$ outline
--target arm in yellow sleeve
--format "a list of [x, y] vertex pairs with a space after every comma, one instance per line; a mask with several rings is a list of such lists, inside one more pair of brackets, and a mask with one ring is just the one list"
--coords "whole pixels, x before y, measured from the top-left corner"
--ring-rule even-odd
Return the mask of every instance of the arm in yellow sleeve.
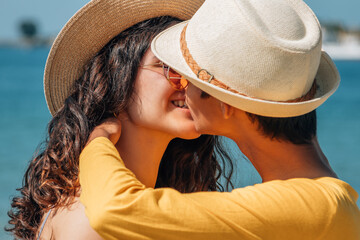
[[[81, 199], [86, 208], [86, 213], [93, 228], [105, 239], [218, 239], [225, 236], [236, 238], [237, 234], [233, 229], [234, 223], [221, 220], [212, 213], [212, 207], [208, 209], [202, 206], [207, 199], [201, 192], [195, 199], [170, 188], [158, 189], [147, 188], [135, 178], [134, 174], [126, 168], [113, 144], [107, 138], [95, 138], [83, 151], [80, 158], [80, 180], [82, 188]], [[216, 211], [222, 211], [219, 207]]]
[[[81, 202], [86, 206], [86, 213], [93, 228], [105, 239], [230, 239], [323, 239], [317, 236], [334, 236], [326, 239], [336, 239], [337, 236], [331, 223], [332, 215], [338, 214], [335, 207], [329, 205], [328, 197], [321, 197], [318, 189], [314, 189], [310, 183], [305, 182], [299, 185], [309, 185], [310, 193], [304, 197], [294, 197], [294, 191], [286, 182], [278, 181], [277, 187], [273, 189], [272, 184], [260, 184], [256, 186], [238, 189], [230, 193], [210, 192], [202, 192], [186, 194], [182, 194], [173, 189], [167, 188], [154, 189], [146, 187], [136, 179], [133, 173], [126, 168], [115, 147], [108, 139], [101, 137], [93, 140], [83, 151], [80, 157], [80, 182], [82, 187]], [[295, 189], [296, 194], [300, 191]]]

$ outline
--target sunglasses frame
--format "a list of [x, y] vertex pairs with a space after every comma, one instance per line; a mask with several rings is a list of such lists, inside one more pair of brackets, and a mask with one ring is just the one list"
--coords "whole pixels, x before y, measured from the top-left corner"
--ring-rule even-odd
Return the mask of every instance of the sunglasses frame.
[[[152, 66], [156, 66], [160, 67], [161, 66], [163, 70], [163, 73], [162, 73], [168, 81], [171, 86], [177, 91], [183, 91], [188, 85], [188, 80], [184, 78], [179, 74], [180, 77], [171, 77], [170, 74], [171, 67], [170, 67], [161, 61], [159, 61], [159, 62], [151, 64], [147, 64], [141, 65], [139, 66], [144, 69], [151, 70], [150, 68], [146, 68]], [[170, 79], [176, 79], [180, 81], [180, 82], [185, 80], [186, 82], [185, 86], [182, 84], [176, 84]], [[176, 86], [180, 86], [180, 88], [178, 87]]]

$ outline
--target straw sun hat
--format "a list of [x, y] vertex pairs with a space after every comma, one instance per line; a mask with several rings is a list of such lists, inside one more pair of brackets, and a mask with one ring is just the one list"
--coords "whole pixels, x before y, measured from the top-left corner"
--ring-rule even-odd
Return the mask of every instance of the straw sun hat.
[[[310, 112], [322, 104], [338, 87], [340, 80], [339, 74], [333, 62], [327, 54], [321, 50], [321, 29], [317, 18], [308, 6], [301, 0], [207, 0], [190, 20], [176, 25], [164, 31], [155, 37], [151, 46], [154, 53], [158, 58], [189, 79], [194, 85], [218, 99], [239, 109], [260, 115], [272, 117], [289, 117], [301, 115]], [[308, 96], [309, 91], [315, 93], [306, 99], [301, 99], [302, 95]]]
[[80, 77], [83, 72], [84, 66], [107, 42], [124, 30], [135, 24], [150, 18], [167, 15], [186, 20], [190, 18], [205, 0], [93, 0], [80, 9], [66, 24], [58, 35], [50, 51], [47, 61], [44, 74], [44, 88], [46, 100], [52, 116], [61, 108], [66, 97], [70, 94], [70, 90], [73, 82]]

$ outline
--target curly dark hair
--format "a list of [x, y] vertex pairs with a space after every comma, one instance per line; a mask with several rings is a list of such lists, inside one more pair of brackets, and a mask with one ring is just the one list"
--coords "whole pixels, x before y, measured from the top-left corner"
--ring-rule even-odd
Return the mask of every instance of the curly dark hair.
[[[149, 47], [152, 38], [161, 31], [180, 20], [167, 16], [147, 20], [132, 26], [115, 37], [97, 53], [87, 65], [83, 75], [74, 83], [71, 95], [65, 101], [63, 106], [54, 116], [48, 126], [48, 136], [39, 152], [31, 161], [25, 174], [22, 187], [17, 189], [22, 195], [12, 198], [12, 208], [8, 213], [10, 226], [5, 229], [13, 234], [16, 239], [34, 239], [44, 214], [50, 209], [56, 209], [70, 205], [79, 194], [80, 187], [78, 175], [79, 171], [79, 156], [85, 145], [92, 130], [106, 119], [116, 114], [127, 111], [129, 104], [134, 92], [134, 85], [140, 61]], [[221, 175], [225, 175], [227, 187], [231, 185], [230, 179], [232, 171], [232, 164], [228, 156], [222, 149], [219, 139], [215, 136], [203, 135], [197, 139], [191, 140], [175, 139], [171, 141], [161, 161], [156, 187], [171, 187], [183, 192], [218, 190], [225, 190], [218, 182]], [[230, 166], [230, 171], [224, 171], [221, 166]], [[230, 164], [224, 164], [228, 159]]]

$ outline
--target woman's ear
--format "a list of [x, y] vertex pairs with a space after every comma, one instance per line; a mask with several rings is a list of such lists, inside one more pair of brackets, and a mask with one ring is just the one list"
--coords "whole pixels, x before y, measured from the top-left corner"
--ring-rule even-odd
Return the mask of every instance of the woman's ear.
[[225, 119], [229, 119], [234, 113], [234, 107], [231, 106], [223, 102], [220, 102], [220, 106], [222, 111], [223, 117]]

